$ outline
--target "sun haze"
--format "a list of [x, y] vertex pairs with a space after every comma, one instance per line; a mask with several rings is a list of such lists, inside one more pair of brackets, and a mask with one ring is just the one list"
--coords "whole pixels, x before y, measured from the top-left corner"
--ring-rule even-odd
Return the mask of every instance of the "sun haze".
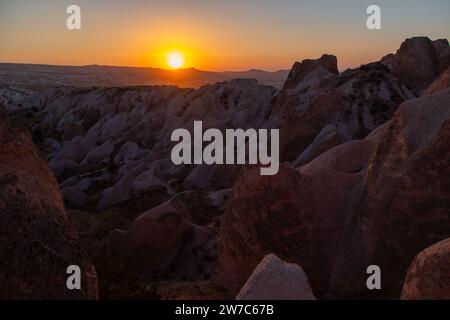
[[178, 52], [171, 52], [167, 54], [167, 64], [170, 68], [174, 69], [178, 69], [184, 66], [185, 65], [185, 61], [184, 56], [182, 53]]

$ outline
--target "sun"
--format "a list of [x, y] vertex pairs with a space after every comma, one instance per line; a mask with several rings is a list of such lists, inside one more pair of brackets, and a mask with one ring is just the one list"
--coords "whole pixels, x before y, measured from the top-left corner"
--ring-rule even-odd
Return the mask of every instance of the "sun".
[[182, 53], [178, 52], [170, 52], [169, 54], [168, 52], [166, 59], [168, 66], [169, 66], [173, 69], [178, 69], [184, 66], [185, 62], [184, 56]]

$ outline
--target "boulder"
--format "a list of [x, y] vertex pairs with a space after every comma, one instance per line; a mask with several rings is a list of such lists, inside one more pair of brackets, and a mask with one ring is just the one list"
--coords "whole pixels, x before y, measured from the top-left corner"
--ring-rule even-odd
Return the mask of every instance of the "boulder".
[[439, 242], [429, 247], [422, 251], [416, 256], [408, 269], [402, 291], [401, 298], [406, 300], [417, 299], [450, 300], [450, 238]]
[[110, 242], [114, 253], [126, 260], [128, 265], [135, 270], [142, 272], [161, 271], [169, 265], [180, 249], [182, 244], [183, 236], [189, 227], [189, 214], [186, 208], [177, 200], [173, 200], [156, 207], [144, 213], [134, 221], [126, 231], [118, 230], [113, 231], [110, 236]]
[[86, 164], [95, 162], [99, 162], [107, 160], [108, 156], [113, 152], [114, 148], [113, 144], [109, 141], [107, 141], [101, 145], [97, 147], [96, 147], [88, 153], [82, 163], [82, 164]]
[[281, 260], [274, 254], [270, 254], [265, 256], [255, 269], [236, 297], [236, 300], [315, 300], [315, 297], [310, 286], [308, 279], [302, 268], [296, 264], [288, 263]]
[[214, 254], [212, 246], [214, 242], [210, 227], [200, 227], [193, 224], [190, 212], [182, 202], [174, 198], [143, 213], [131, 224], [127, 230], [115, 230], [110, 233], [109, 241], [113, 254], [121, 258], [130, 269], [146, 277], [154, 279], [166, 275], [177, 277], [181, 275], [185, 278], [194, 277], [201, 277], [212, 272], [211, 260]]
[[114, 161], [116, 164], [129, 160], [134, 160], [137, 156], [139, 152], [139, 147], [136, 143], [132, 141], [129, 141], [122, 145], [122, 146], [117, 154], [114, 159]]

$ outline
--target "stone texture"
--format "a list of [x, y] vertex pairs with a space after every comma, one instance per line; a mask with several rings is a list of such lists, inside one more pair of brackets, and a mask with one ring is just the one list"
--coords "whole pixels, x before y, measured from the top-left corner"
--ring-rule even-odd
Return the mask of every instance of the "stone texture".
[[126, 231], [117, 230], [110, 233], [109, 242], [113, 253], [125, 261], [129, 268], [149, 278], [155, 278], [169, 274], [176, 278], [181, 274], [185, 277], [202, 277], [211, 273], [208, 254], [213, 254], [211, 247], [214, 242], [211, 235], [211, 229], [207, 227], [200, 227], [193, 224], [191, 216], [185, 205], [175, 198], [174, 198], [140, 215], [129, 227]]
[[[27, 131], [10, 123], [4, 116], [0, 115], [0, 298], [6, 299], [97, 299], [97, 279], [95, 269], [82, 249], [65, 213], [63, 202], [55, 177], [33, 143]], [[82, 290], [68, 290], [66, 286], [67, 274], [67, 267], [73, 264], [80, 266]]]
[[425, 300], [423, 299], [446, 300], [450, 300], [450, 238], [439, 242], [429, 247], [422, 251], [416, 256], [408, 269], [402, 291], [401, 298], [407, 300], [416, 299]]
[[[238, 290], [266, 252], [272, 252], [284, 260], [300, 264], [309, 276], [315, 294], [320, 297], [335, 298], [399, 298], [405, 272], [414, 255], [423, 248], [450, 235], [448, 201], [450, 157], [449, 137], [450, 133], [450, 88], [403, 103], [390, 122], [365, 139], [353, 141], [334, 147], [298, 170], [283, 166], [275, 177], [260, 177], [256, 168], [250, 167], [243, 172], [233, 189], [231, 199], [222, 223], [219, 245], [219, 268], [223, 283], [233, 290]], [[372, 264], [378, 264], [383, 270], [383, 290], [371, 292], [366, 289], [366, 267]]]
[[300, 166], [305, 164], [309, 162], [321, 154], [335, 146], [343, 142], [342, 141], [334, 125], [326, 125], [314, 140], [302, 153], [293, 163], [294, 166]]
[[310, 286], [308, 279], [302, 268], [298, 265], [281, 261], [275, 254], [270, 254], [265, 256], [255, 269], [236, 297], [236, 300], [316, 300]]
[[440, 40], [432, 41], [425, 37], [414, 37], [404, 41], [396, 54], [392, 64], [393, 72], [400, 80], [419, 94], [430, 85], [450, 64], [450, 48], [447, 40]]
[[445, 89], [450, 87], [450, 67], [440, 75], [427, 89], [424, 94], [429, 94]]
[[338, 74], [337, 60], [336, 56], [324, 54], [318, 59], [306, 59], [301, 62], [295, 62], [289, 74], [283, 87], [283, 89], [293, 89], [299, 85], [308, 75], [317, 70], [320, 69], [327, 71], [334, 74]]

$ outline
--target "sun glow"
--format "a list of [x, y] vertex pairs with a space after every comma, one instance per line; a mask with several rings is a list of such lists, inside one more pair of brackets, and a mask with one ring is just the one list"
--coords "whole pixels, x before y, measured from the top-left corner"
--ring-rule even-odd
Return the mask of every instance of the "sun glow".
[[167, 54], [166, 61], [168, 66], [173, 69], [178, 69], [184, 66], [185, 62], [185, 59], [183, 54], [179, 52], [171, 52]]

